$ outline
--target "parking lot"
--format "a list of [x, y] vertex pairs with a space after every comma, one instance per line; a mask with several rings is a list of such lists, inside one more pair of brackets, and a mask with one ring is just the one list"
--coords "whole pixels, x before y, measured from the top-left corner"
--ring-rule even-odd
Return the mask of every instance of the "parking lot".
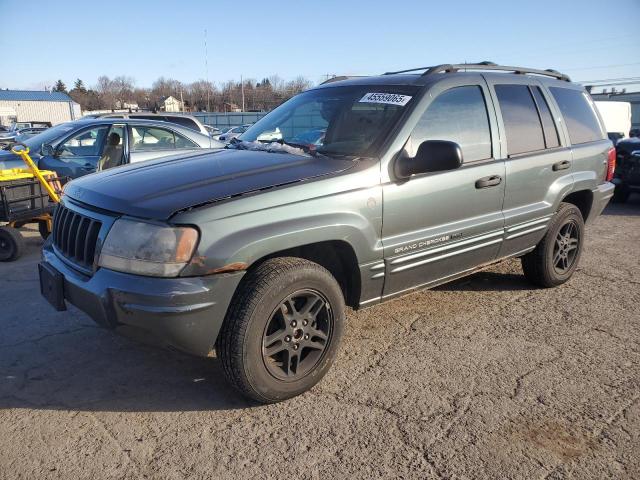
[[28, 254], [16, 262], [0, 265], [0, 477], [5, 478], [371, 478], [639, 478], [640, 470], [640, 195], [623, 205], [612, 205], [588, 230], [588, 239], [578, 272], [569, 283], [551, 291], [531, 288], [521, 275], [518, 261], [511, 261], [437, 289], [416, 293], [380, 306], [349, 314], [346, 334], [337, 362], [324, 380], [309, 393], [281, 404], [255, 407], [225, 385], [218, 360], [196, 358], [136, 342], [100, 328], [78, 310], [56, 313], [39, 296], [36, 265], [41, 241], [36, 231], [29, 231]]

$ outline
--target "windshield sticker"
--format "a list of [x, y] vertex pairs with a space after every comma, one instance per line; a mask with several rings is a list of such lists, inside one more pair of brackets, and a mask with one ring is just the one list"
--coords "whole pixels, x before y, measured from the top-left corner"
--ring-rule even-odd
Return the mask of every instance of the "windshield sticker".
[[388, 93], [367, 93], [358, 101], [361, 103], [370, 103], [387, 104], [403, 106], [407, 104], [411, 100], [412, 96], [398, 94]]

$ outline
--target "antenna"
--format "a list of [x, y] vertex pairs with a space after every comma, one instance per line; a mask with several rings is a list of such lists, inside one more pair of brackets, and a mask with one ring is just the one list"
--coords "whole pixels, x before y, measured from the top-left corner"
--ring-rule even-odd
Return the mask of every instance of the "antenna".
[[241, 86], [242, 104], [242, 110], [244, 113], [245, 109], [245, 99], [244, 86], [243, 77], [241, 74], [240, 78], [241, 82]]

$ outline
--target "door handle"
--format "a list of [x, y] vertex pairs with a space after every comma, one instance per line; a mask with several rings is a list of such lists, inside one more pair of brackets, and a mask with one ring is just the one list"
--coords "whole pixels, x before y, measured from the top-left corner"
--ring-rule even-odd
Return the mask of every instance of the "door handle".
[[494, 175], [486, 177], [479, 179], [475, 182], [475, 188], [480, 189], [487, 188], [499, 185], [502, 181], [502, 177], [498, 175]]
[[563, 161], [562, 161], [555, 163], [552, 167], [553, 171], [565, 170], [566, 169], [570, 168], [571, 164], [571, 162], [567, 160]]

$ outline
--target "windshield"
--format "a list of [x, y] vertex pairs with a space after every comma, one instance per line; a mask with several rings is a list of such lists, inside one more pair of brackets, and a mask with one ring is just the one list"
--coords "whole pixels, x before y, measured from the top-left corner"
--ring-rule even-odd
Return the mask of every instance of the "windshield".
[[26, 144], [32, 153], [39, 153], [43, 144], [47, 143], [51, 143], [64, 134], [74, 129], [74, 125], [71, 123], [65, 123], [49, 128], [38, 134], [30, 137], [22, 141], [22, 143]]
[[310, 147], [320, 153], [353, 156], [376, 156], [383, 141], [417, 92], [418, 87], [406, 86], [375, 85], [377, 86], [353, 86], [322, 88], [305, 92], [292, 98], [260, 120], [239, 137], [240, 141], [265, 143], [281, 142]]

